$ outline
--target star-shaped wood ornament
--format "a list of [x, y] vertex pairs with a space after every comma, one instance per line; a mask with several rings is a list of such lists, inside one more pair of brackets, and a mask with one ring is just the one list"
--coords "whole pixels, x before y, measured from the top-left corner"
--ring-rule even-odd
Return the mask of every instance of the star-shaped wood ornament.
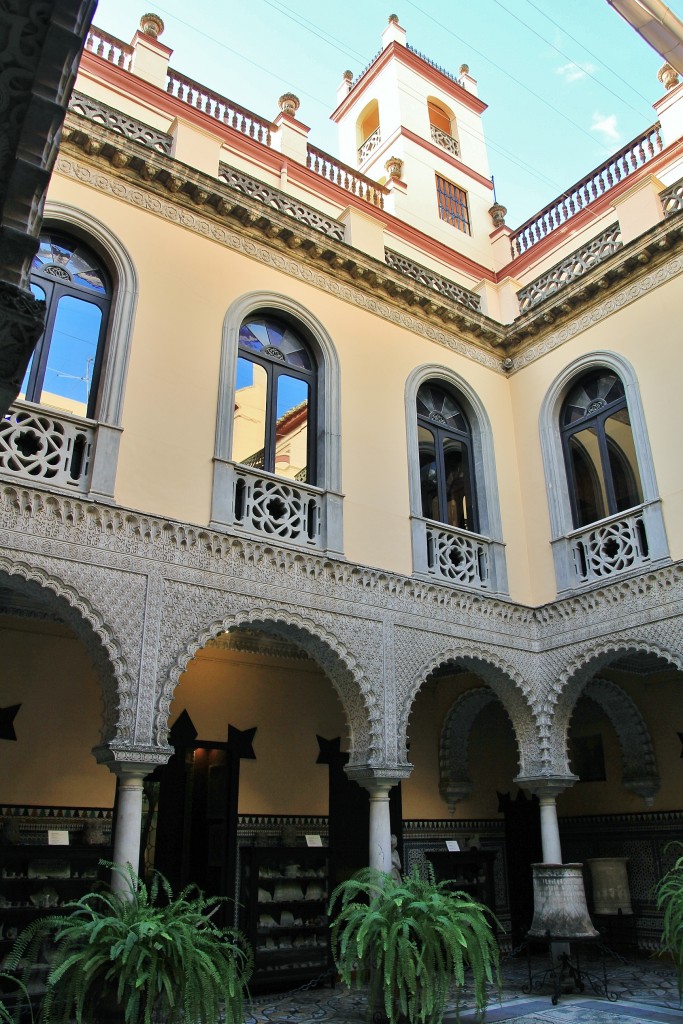
[[17, 713], [22, 705], [18, 704], [4, 708], [0, 708], [0, 739], [4, 739], [13, 741], [17, 741], [17, 738], [13, 723]]

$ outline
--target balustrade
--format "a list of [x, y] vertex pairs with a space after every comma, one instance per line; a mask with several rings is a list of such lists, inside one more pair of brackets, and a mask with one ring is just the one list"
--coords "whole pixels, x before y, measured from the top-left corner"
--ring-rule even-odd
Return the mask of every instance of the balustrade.
[[85, 49], [106, 61], [127, 71], [129, 71], [133, 52], [133, 48], [120, 40], [93, 26], [88, 33], [85, 45]]
[[569, 188], [566, 192], [521, 226], [510, 237], [512, 258], [519, 256], [611, 189], [617, 184], [654, 158], [663, 148], [659, 123], [656, 123], [621, 149], [590, 174]]
[[310, 170], [347, 191], [375, 206], [382, 209], [384, 205], [384, 199], [387, 189], [371, 179], [363, 175], [324, 152], [309, 145], [308, 150], [307, 165]]
[[95, 433], [95, 423], [77, 417], [20, 402], [12, 407], [4, 419], [0, 421], [0, 474], [28, 481], [38, 485], [42, 482], [60, 488], [81, 492], [88, 491]]
[[359, 162], [361, 163], [365, 161], [369, 155], [377, 149], [381, 142], [381, 134], [379, 126], [362, 144], [358, 151]]
[[167, 76], [166, 91], [176, 98], [259, 143], [269, 147], [271, 141], [271, 123], [248, 110], [192, 80], [169, 68]]
[[520, 312], [526, 312], [565, 286], [582, 276], [609, 257], [623, 246], [620, 224], [615, 223], [600, 235], [594, 238], [524, 287], [518, 293], [518, 297]]
[[387, 266], [432, 289], [437, 293], [455, 301], [475, 311], [481, 311], [481, 299], [479, 295], [434, 272], [390, 249], [385, 249], [385, 259]]
[[660, 198], [665, 217], [671, 216], [683, 210], [683, 179], [679, 179], [677, 182], [665, 189], [660, 194]]

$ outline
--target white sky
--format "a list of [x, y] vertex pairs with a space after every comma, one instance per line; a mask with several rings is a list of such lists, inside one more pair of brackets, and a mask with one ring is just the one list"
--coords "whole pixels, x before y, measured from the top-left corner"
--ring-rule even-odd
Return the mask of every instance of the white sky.
[[[159, 4], [145, 0], [100, 0], [94, 24], [129, 43], [144, 12], [153, 11], [163, 17], [166, 27], [161, 41], [173, 48], [172, 67], [264, 117], [276, 117], [278, 95], [293, 90], [302, 102], [297, 116], [311, 127], [310, 142], [336, 155], [336, 127], [329, 121], [342, 72], [348, 68], [356, 74], [377, 54], [389, 13], [397, 13], [411, 45], [454, 74], [464, 62], [478, 81], [480, 98], [490, 105], [483, 119], [498, 200], [508, 207], [507, 223], [514, 228], [656, 120], [652, 105], [664, 93], [655, 75], [663, 62], [604, 0], [359, 0], [248, 0], [164, 0]], [[683, 20], [683, 0], [668, 0], [672, 10]]]

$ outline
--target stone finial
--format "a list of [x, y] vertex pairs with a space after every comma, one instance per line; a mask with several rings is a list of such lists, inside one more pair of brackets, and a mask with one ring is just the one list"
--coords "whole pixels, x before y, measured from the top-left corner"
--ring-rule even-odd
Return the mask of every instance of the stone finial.
[[393, 13], [391, 14], [390, 14], [388, 18], [388, 22], [391, 23], [398, 25], [399, 23], [399, 18], [397, 14]]
[[489, 210], [488, 212], [492, 219], [495, 229], [505, 225], [505, 216], [507, 212], [507, 208], [501, 204], [495, 202]]
[[281, 112], [290, 116], [294, 117], [300, 106], [299, 98], [294, 93], [286, 93], [281, 95], [278, 102]]
[[142, 33], [156, 40], [164, 31], [164, 23], [160, 16], [153, 13], [145, 13], [140, 20], [140, 29]]
[[460, 65], [460, 75], [468, 75], [470, 70], [469, 65], [465, 63], [464, 63]]
[[389, 177], [392, 178], [401, 178], [403, 167], [403, 160], [396, 157], [390, 157], [385, 163], [385, 168]]
[[658, 72], [657, 76], [658, 80], [662, 83], [667, 91], [674, 89], [679, 83], [679, 77], [678, 73], [669, 63], [665, 63]]
[[353, 82], [353, 73], [351, 70], [347, 70], [343, 72], [343, 80], [349, 83]]

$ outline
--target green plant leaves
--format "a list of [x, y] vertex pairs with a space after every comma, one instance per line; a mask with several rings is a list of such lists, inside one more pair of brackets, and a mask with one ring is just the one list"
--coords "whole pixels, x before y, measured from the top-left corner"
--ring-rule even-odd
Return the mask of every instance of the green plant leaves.
[[499, 952], [487, 909], [462, 892], [453, 892], [447, 884], [421, 879], [416, 870], [399, 883], [380, 871], [365, 869], [337, 887], [332, 894], [329, 906], [334, 957], [342, 980], [349, 985], [363, 983], [358, 964], [370, 971], [371, 983], [370, 1010], [380, 999], [390, 1023], [395, 1024], [401, 1013], [413, 1024], [440, 1024], [452, 983], [463, 986], [466, 966], [471, 968], [477, 1010], [483, 1010], [487, 1001], [487, 984], [499, 983]]

